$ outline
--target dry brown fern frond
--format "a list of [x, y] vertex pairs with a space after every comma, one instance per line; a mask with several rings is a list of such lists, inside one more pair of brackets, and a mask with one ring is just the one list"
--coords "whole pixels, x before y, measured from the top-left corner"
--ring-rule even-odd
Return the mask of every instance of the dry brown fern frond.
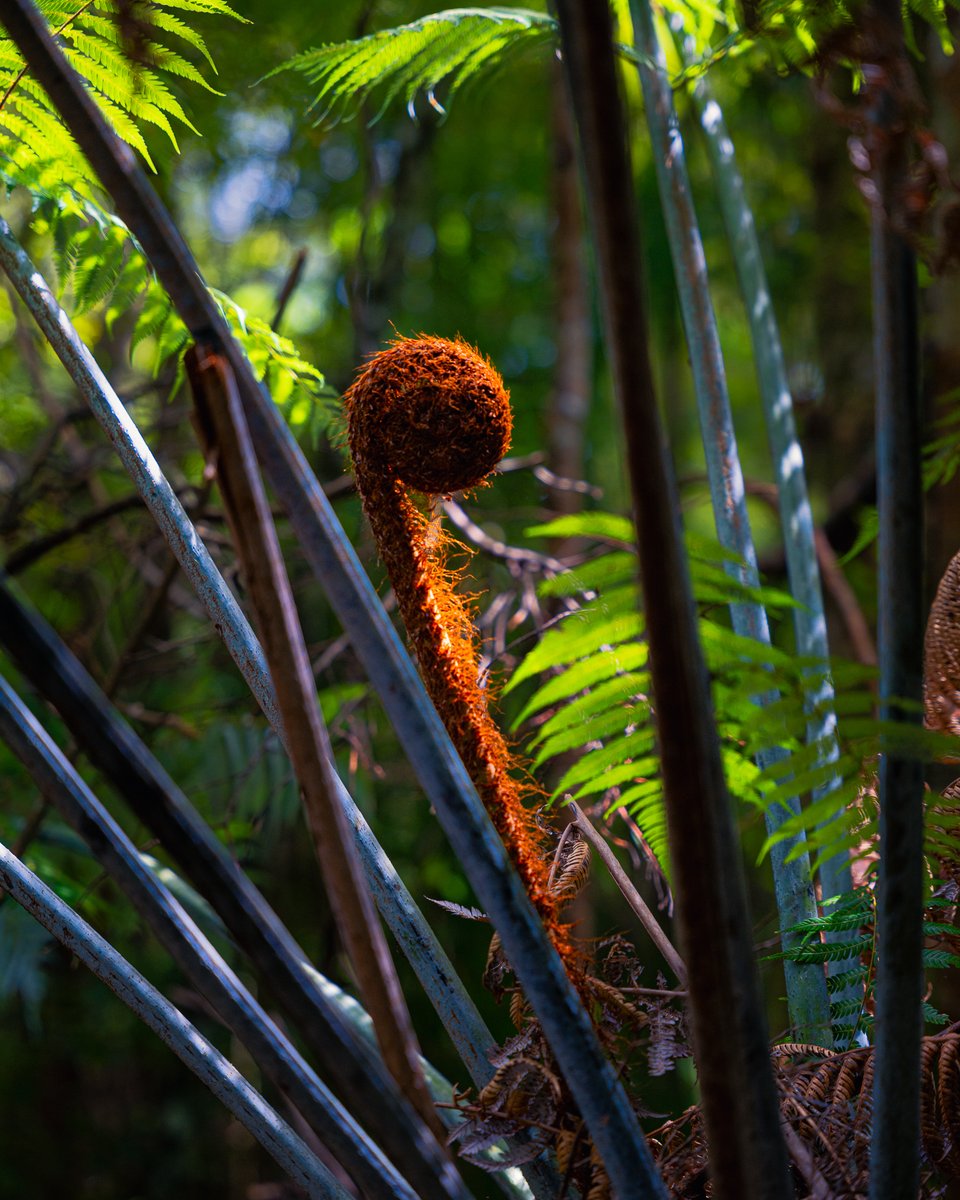
[[[857, 1200], [867, 1197], [871, 1119], [870, 1101], [876, 1049], [869, 1047], [814, 1057], [803, 1062], [785, 1062], [783, 1054], [773, 1056], [783, 1122], [793, 1130], [806, 1153], [793, 1161], [798, 1196], [811, 1191], [810, 1170], [817, 1172], [837, 1200]], [[935, 1200], [960, 1181], [960, 1031], [952, 1029], [923, 1039], [921, 1054], [922, 1135], [921, 1190], [922, 1200]], [[695, 1107], [657, 1129], [651, 1137], [660, 1170], [671, 1196], [678, 1200], [702, 1200], [709, 1195], [707, 1153], [700, 1111]]]
[[[561, 1177], [583, 1197], [609, 1197], [609, 1183], [575, 1103], [560, 1073], [537, 1020], [529, 1013], [520, 990], [507, 982], [512, 970], [496, 937], [491, 945], [486, 974], [501, 994], [511, 993], [511, 1013], [520, 1030], [490, 1060], [496, 1074], [478, 1094], [466, 1092], [456, 1102], [464, 1120], [452, 1139], [462, 1156], [483, 1166], [481, 1151], [496, 1135], [522, 1139], [511, 1166], [549, 1146], [555, 1150]], [[684, 1027], [685, 1016], [680, 997], [653, 989], [638, 989], [637, 994], [625, 994], [620, 985], [636, 983], [642, 970], [632, 947], [619, 935], [601, 941], [595, 971], [581, 975], [580, 987], [601, 1041], [612, 1060], [620, 1064], [637, 1116], [651, 1117], [639, 1101], [646, 1077], [672, 1070], [678, 1060], [689, 1056]]]
[[551, 874], [550, 888], [553, 894], [563, 907], [568, 907], [578, 896], [588, 881], [591, 855], [589, 843], [577, 834], [567, 839], [565, 830], [565, 837], [558, 849], [558, 856]]
[[925, 723], [929, 729], [960, 735], [960, 551], [950, 561], [940, 581], [929, 615], [924, 644], [924, 695]]

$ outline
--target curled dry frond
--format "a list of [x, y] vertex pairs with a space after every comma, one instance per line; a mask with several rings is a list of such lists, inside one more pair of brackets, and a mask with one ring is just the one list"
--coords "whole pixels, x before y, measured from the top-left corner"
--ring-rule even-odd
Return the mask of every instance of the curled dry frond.
[[589, 843], [578, 837], [570, 840], [564, 848], [565, 852], [556, 869], [552, 885], [552, 893], [562, 904], [569, 905], [574, 901], [586, 884], [589, 877], [590, 857]]
[[[809, 1047], [779, 1047], [774, 1059], [781, 1112], [809, 1152], [814, 1165], [836, 1196], [853, 1198], [867, 1195], [871, 1117], [871, 1095], [875, 1058], [873, 1046], [809, 1058]], [[932, 1199], [960, 1181], [960, 1031], [949, 1031], [922, 1039], [921, 1078], [922, 1196]], [[652, 1135], [660, 1169], [671, 1195], [679, 1200], [703, 1197], [707, 1167], [706, 1149], [699, 1108], [691, 1108], [676, 1120], [666, 1123]], [[802, 1055], [807, 1060], [799, 1063], [784, 1060]]]

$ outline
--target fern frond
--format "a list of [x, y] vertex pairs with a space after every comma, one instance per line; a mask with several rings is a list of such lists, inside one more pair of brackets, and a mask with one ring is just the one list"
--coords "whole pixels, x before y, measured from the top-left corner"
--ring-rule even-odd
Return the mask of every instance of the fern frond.
[[315, 90], [310, 107], [318, 112], [318, 121], [336, 121], [352, 112], [378, 88], [384, 91], [376, 120], [393, 100], [401, 97], [411, 110], [417, 95], [422, 92], [437, 111], [445, 111], [433, 93], [442, 84], [446, 84], [446, 103], [485, 67], [517, 51], [551, 43], [557, 38], [556, 21], [546, 14], [527, 9], [494, 7], [453, 9], [429, 15], [417, 21], [346, 43], [328, 45], [300, 54], [269, 73], [268, 77], [289, 69], [302, 74]]
[[[222, 0], [155, 0], [146, 11], [145, 65], [134, 65], [127, 56], [117, 21], [118, 0], [72, 0], [39, 5], [73, 67], [77, 70], [114, 130], [141, 154], [150, 169], [155, 169], [143, 127], [157, 127], [177, 150], [176, 125], [196, 130], [169, 82], [187, 81], [217, 94], [200, 69], [182, 53], [183, 42], [194, 49], [212, 69], [212, 58], [201, 33], [170, 10], [245, 20]], [[33, 81], [13, 43], [0, 36], [0, 179], [10, 187], [25, 185], [39, 201], [62, 195], [68, 189], [87, 199], [94, 198], [89, 169], [71, 136], [62, 124], [42, 89]], [[168, 46], [163, 38], [169, 33], [179, 40], [179, 48]]]
[[[760, 853], [803, 832], [815, 864], [859, 848], [865, 853], [875, 840], [876, 810], [870, 786], [880, 746], [926, 760], [936, 759], [952, 748], [953, 738], [875, 718], [874, 672], [853, 664], [816, 662], [737, 634], [712, 616], [701, 616], [699, 630], [712, 681], [716, 718], [729, 791], [739, 801], [767, 812], [837, 781], [837, 786], [788, 817]], [[532, 738], [535, 766], [573, 754], [553, 796], [604, 797], [608, 810], [625, 807], [667, 871], [662, 789], [654, 742], [641, 603], [629, 521], [611, 514], [585, 513], [563, 518], [531, 530], [539, 536], [588, 538], [601, 545], [597, 554], [575, 570], [544, 581], [542, 594], [580, 600], [580, 605], [547, 632], [512, 674], [506, 693], [536, 682], [515, 723], [536, 720]], [[709, 539], [690, 539], [688, 552], [695, 599], [712, 613], [721, 594], [725, 603], [760, 598], [770, 612], [785, 612], [793, 602], [772, 588], [746, 588], [724, 569], [731, 558]], [[823, 744], [807, 741], [811, 715], [809, 702], [818, 674], [833, 679], [835, 693], [831, 706], [839, 721], [842, 753], [837, 761], [825, 761]], [[926, 853], [956, 856], [957, 825], [942, 810], [928, 815]], [[788, 752], [760, 771], [756, 757], [775, 748]], [[775, 682], [780, 697], [761, 707], [754, 698], [770, 692]]]
[[848, 990], [858, 989], [862, 991], [865, 972], [861, 966], [847, 971], [841, 972], [827, 976], [826, 986], [829, 994], [841, 994]]

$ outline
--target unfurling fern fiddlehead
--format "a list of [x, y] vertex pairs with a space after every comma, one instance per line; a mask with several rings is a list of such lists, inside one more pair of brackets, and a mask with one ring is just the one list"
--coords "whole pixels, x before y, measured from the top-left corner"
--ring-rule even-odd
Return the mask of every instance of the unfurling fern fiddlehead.
[[429, 495], [446, 494], [480, 485], [509, 447], [512, 421], [509, 399], [497, 370], [466, 343], [433, 337], [398, 338], [390, 348], [374, 356], [345, 395], [350, 447], [357, 485], [426, 686], [534, 904], [569, 967], [575, 967], [576, 957], [567, 927], [559, 922], [559, 900], [548, 885], [548, 869], [540, 832], [524, 800], [534, 789], [515, 778], [510, 750], [488, 710], [485, 694], [479, 685], [475, 634], [470, 612], [456, 589], [460, 575], [443, 565], [438, 552], [443, 543], [429, 527], [430, 521], [407, 496], [407, 488]]

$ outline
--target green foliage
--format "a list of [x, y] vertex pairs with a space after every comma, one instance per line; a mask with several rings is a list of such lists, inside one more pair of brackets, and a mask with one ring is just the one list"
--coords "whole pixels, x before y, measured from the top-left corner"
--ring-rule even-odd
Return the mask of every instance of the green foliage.
[[[243, 20], [224, 0], [159, 0], [145, 10], [144, 33], [137, 46], [142, 62], [133, 63], [123, 42], [118, 0], [100, 0], [95, 4], [73, 0], [44, 0], [40, 7], [51, 29], [55, 31], [63, 50], [116, 132], [140, 153], [150, 168], [155, 169], [145, 135], [145, 127], [159, 128], [177, 149], [176, 124], [194, 129], [173, 88], [178, 80], [189, 81], [217, 94], [197, 66], [182, 54], [183, 42], [200, 54], [209, 68], [216, 71], [202, 35], [179, 14], [213, 14]], [[92, 196], [89, 168], [42, 89], [34, 82], [12, 40], [0, 37], [0, 175], [9, 187], [24, 185], [36, 196], [59, 196], [68, 188], [80, 196]]]
[[[402, 100], [413, 118], [418, 94], [425, 94], [429, 105], [443, 115], [457, 92], [520, 51], [558, 42], [557, 20], [532, 9], [496, 6], [452, 9], [433, 13], [412, 22], [345, 42], [328, 44], [298, 55], [268, 73], [265, 78], [289, 69], [302, 74], [315, 91], [308, 110], [318, 110], [317, 122], [333, 123], [351, 115], [375, 92], [381, 91], [380, 104], [370, 123], [377, 121], [395, 100]], [[771, 0], [751, 5], [746, 26], [741, 26], [738, 6], [702, 0], [670, 0], [664, 7], [692, 37], [702, 60], [682, 65], [669, 38], [665, 44], [676, 82], [696, 76], [724, 57], [735, 56], [758, 67], [772, 61], [780, 69], [813, 70], [825, 49], [858, 72], [854, 39], [854, 10], [845, 0], [812, 6], [801, 0]], [[905, 25], [909, 47], [919, 56], [913, 25], [918, 20], [933, 27], [945, 53], [953, 52], [945, 0], [907, 0]], [[635, 64], [646, 60], [631, 45], [619, 44], [620, 54]], [[629, 17], [624, 5], [614, 5], [621, 25], [628, 29]], [[435, 95], [443, 86], [445, 90], [444, 104]]]
[[[845, 970], [832, 969], [826, 982], [831, 999], [831, 1027], [835, 1047], [842, 1048], [867, 1040], [873, 1021], [872, 1014], [877, 951], [875, 889], [865, 886], [825, 902], [823, 915], [796, 924], [789, 932], [800, 936], [800, 940], [772, 958], [804, 963], [849, 964]], [[932, 919], [928, 916], [923, 923], [924, 943], [951, 940], [954, 945], [960, 933], [960, 927], [951, 922]], [[925, 945], [922, 964], [927, 971], [960, 966], [960, 957], [944, 948]], [[924, 1023], [936, 1026], [948, 1025], [950, 1018], [925, 1001], [923, 1008]], [[956, 909], [951, 901], [933, 897], [928, 902], [927, 911], [934, 914], [940, 909]]]
[[[39, 201], [34, 220], [35, 231], [51, 236], [61, 292], [72, 291], [74, 312], [83, 314], [103, 305], [105, 326], [112, 332], [117, 322], [133, 313], [130, 335], [131, 356], [145, 342], [151, 347], [154, 376], [171, 360], [176, 360], [179, 383], [181, 357], [190, 343], [189, 334], [122, 220], [90, 199], [81, 199], [67, 193]], [[302, 356], [290, 339], [274, 331], [264, 320], [250, 315], [224, 293], [214, 292], [218, 305], [246, 351], [258, 377], [268, 385], [275, 402], [283, 408], [292, 424], [314, 438], [331, 425], [338, 413], [333, 392], [327, 387], [323, 374]]]
[[[762, 850], [805, 831], [815, 864], [871, 842], [877, 824], [871, 781], [881, 744], [905, 754], [932, 760], [953, 749], [952, 739], [916, 727], [875, 719], [874, 671], [851, 663], [806, 661], [732, 632], [715, 609], [746, 600], [759, 601], [775, 616], [791, 606], [789, 597], [771, 588], [748, 588], [730, 573], [731, 557], [706, 539], [689, 540], [688, 549], [694, 594], [700, 610], [699, 628], [711, 681], [728, 787], [736, 800], [764, 810], [825, 788], [824, 794], [784, 821]], [[574, 754], [554, 791], [554, 799], [606, 796], [609, 811], [626, 808], [665, 870], [668, 866], [663, 795], [649, 696], [650, 686], [635, 554], [629, 547], [631, 522], [609, 514], [591, 513], [561, 519], [528, 531], [539, 536], [590, 538], [608, 547], [572, 572], [544, 582], [541, 595], [582, 599], [525, 657], [506, 687], [509, 692], [534, 677], [538, 682], [516, 720], [533, 722], [534, 766]], [[842, 751], [838, 761], [830, 761], [831, 730], [820, 741], [806, 742], [811, 719], [824, 715], [814, 698], [827, 671], [837, 691], [828, 708], [838, 716]], [[954, 853], [959, 845], [953, 817], [930, 811], [927, 827], [927, 854]], [[775, 748], [788, 753], [761, 770], [756, 759]]]
[[[189, 343], [188, 334], [123, 221], [103, 207], [90, 184], [90, 169], [44, 94], [23, 69], [23, 61], [9, 39], [0, 39], [0, 177], [8, 187], [27, 186], [33, 198], [35, 231], [51, 236], [61, 291], [72, 290], [74, 312], [84, 314], [103, 304], [107, 330], [133, 309], [135, 315], [130, 335], [131, 354], [143, 343], [150, 344], [155, 375], [172, 358], [179, 359]], [[147, 9], [147, 34], [136, 47], [148, 66], [130, 62], [125, 54], [116, 0], [102, 0], [96, 5], [51, 0], [41, 6], [51, 28], [56, 30], [74, 67], [82, 75], [116, 132], [142, 153], [153, 166], [141, 126], [160, 126], [177, 149], [172, 119], [194, 129], [163, 75], [192, 82], [214, 92], [197, 67], [159, 38], [169, 34], [199, 51], [211, 69], [215, 69], [204, 39], [180, 14], [217, 15], [243, 20], [224, 0], [163, 0]], [[244, 345], [259, 378], [263, 379], [295, 425], [315, 437], [335, 417], [332, 396], [319, 370], [301, 356], [292, 342], [218, 292], [219, 307]]]
[[393, 29], [378, 32], [350, 42], [328, 45], [296, 56], [269, 74], [289, 69], [302, 73], [317, 91], [309, 107], [319, 111], [318, 121], [335, 121], [352, 112], [375, 90], [384, 88], [381, 105], [373, 119], [379, 118], [393, 101], [401, 97], [412, 114], [417, 93], [425, 92], [432, 107], [441, 112], [446, 111], [434, 95], [437, 88], [445, 82], [447, 103], [472, 78], [517, 50], [550, 44], [557, 38], [556, 21], [547, 15], [527, 9], [493, 7], [445, 10]]
[[939, 403], [946, 410], [935, 421], [936, 434], [924, 448], [924, 485], [927, 489], [936, 486], [949, 484], [960, 468], [960, 402], [960, 389], [953, 389], [940, 398]]
[[[649, 700], [649, 678], [638, 589], [636, 559], [631, 546], [632, 526], [627, 519], [601, 513], [566, 517], [529, 531], [537, 536], [593, 538], [614, 547], [571, 573], [546, 581], [540, 592], [548, 597], [583, 595], [583, 603], [546, 634], [516, 670], [506, 688], [510, 691], [534, 676], [543, 677], [516, 720], [537, 719], [535, 765], [576, 752], [576, 761], [566, 769], [553, 794], [559, 798], [571, 792], [575, 800], [610, 792], [612, 809], [626, 807], [664, 868], [668, 866], [662, 791]], [[739, 637], [703, 615], [700, 626], [710, 667], [716, 678], [726, 675], [726, 714], [721, 714], [727, 775], [738, 794], [757, 804], [761, 799], [756, 783], [758, 772], [736, 737], [729, 736], [731, 722], [738, 734], [756, 710], [746, 697], [770, 690], [770, 661], [787, 657]], [[730, 558], [718, 547], [699, 538], [689, 546], [695, 589], [705, 609], [750, 595], [781, 609], [791, 602], [780, 592], [744, 588], [721, 565]]]

